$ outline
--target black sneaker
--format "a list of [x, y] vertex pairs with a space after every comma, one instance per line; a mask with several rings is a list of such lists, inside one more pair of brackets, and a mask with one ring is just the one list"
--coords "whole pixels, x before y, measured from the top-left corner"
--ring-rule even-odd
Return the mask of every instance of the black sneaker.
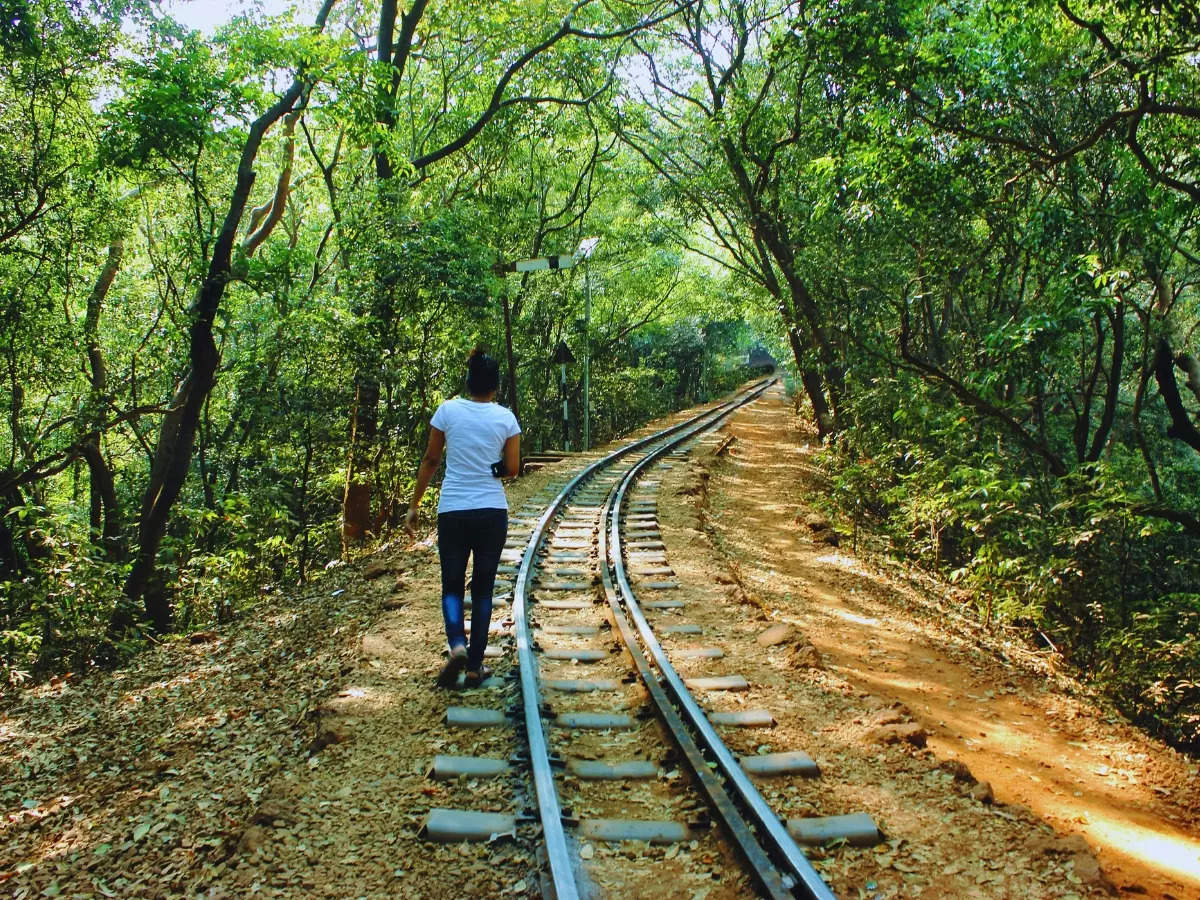
[[467, 672], [464, 678], [464, 688], [478, 688], [493, 675], [493, 671], [486, 666], [481, 666], [480, 670], [472, 670]]
[[439, 674], [436, 681], [437, 686], [443, 688], [454, 688], [457, 684], [458, 676], [466, 664], [467, 656], [467, 650], [465, 646], [461, 645], [450, 650], [449, 658]]

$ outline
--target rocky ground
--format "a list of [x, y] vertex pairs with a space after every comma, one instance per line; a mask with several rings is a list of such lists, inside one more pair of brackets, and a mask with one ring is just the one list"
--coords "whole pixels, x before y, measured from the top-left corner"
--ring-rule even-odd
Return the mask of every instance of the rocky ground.
[[[729, 736], [737, 752], [804, 749], [821, 765], [821, 778], [763, 782], [764, 795], [785, 816], [868, 811], [888, 837], [875, 848], [814, 851], [816, 863], [841, 897], [1039, 897], [1102, 896], [1200, 897], [1200, 794], [1197, 764], [1148, 739], [1098, 704], [1048, 657], [971, 624], [934, 588], [914, 583], [866, 553], [855, 554], [812, 506], [822, 487], [807, 435], [796, 428], [786, 398], [776, 390], [699, 446], [694, 461], [663, 471], [659, 493], [663, 540], [690, 602], [688, 616], [728, 653], [703, 674], [744, 674], [752, 689], [707, 699], [714, 708], [767, 707], [778, 725]], [[506, 811], [530, 805], [523, 777], [436, 782], [427, 776], [433, 754], [481, 752], [504, 757], [520, 749], [515, 729], [463, 737], [444, 728], [444, 710], [464, 697], [430, 687], [442, 659], [436, 553], [428, 540], [392, 543], [359, 564], [338, 565], [292, 596], [269, 596], [229, 628], [160, 646], [123, 672], [73, 677], [6, 693], [0, 706], [0, 886], [10, 896], [536, 897], [537, 830], [531, 823], [484, 845], [438, 846], [425, 841], [419, 827], [431, 806], [456, 806]], [[681, 877], [659, 880], [660, 896], [698, 898], [750, 895], [724, 855], [698, 847], [597, 846], [587, 852], [595, 872], [623, 861]], [[514, 508], [554, 474], [546, 470], [510, 490]], [[481, 705], [511, 690], [502, 679], [471, 700]], [[627, 897], [632, 886], [612, 877], [597, 893]], [[500, 646], [506, 606], [493, 616]]]

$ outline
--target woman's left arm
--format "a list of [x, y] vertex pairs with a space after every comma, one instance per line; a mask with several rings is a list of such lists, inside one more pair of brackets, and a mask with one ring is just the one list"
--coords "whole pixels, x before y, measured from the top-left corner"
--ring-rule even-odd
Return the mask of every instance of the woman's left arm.
[[438, 468], [445, 446], [445, 434], [441, 429], [431, 426], [427, 447], [420, 463], [412, 501], [406, 514], [405, 527], [410, 533], [415, 531], [418, 509], [421, 499]]

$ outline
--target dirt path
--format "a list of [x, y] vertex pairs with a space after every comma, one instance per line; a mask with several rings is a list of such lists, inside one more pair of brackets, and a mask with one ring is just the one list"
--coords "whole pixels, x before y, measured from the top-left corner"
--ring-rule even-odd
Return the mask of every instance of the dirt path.
[[[442, 645], [436, 553], [427, 541], [392, 545], [356, 566], [333, 565], [318, 581], [291, 596], [272, 596], [234, 626], [144, 653], [129, 669], [8, 692], [0, 701], [0, 892], [7, 896], [536, 898], [538, 832], [532, 823], [490, 844], [431, 845], [418, 830], [430, 807], [507, 811], [531, 806], [523, 777], [435, 781], [427, 775], [433, 754], [508, 756], [521, 748], [517, 728], [454, 733], [443, 722], [448, 705], [486, 700], [431, 689]], [[1107, 876], [1126, 894], [1200, 898], [1197, 767], [1094, 708], [1066, 681], [983, 648], [978, 632], [952, 624], [914, 590], [819, 540], [794, 516], [820, 481], [780, 391], [734, 418], [725, 432], [739, 439], [718, 459], [724, 435], [701, 440], [695, 461], [663, 471], [659, 498], [662, 533], [693, 618], [727, 655], [710, 667], [686, 663], [687, 674], [744, 674], [752, 689], [703, 699], [713, 708], [766, 707], [779, 721], [773, 729], [738, 731], [727, 739], [739, 754], [804, 749], [821, 764], [822, 778], [764, 781], [766, 799], [786, 817], [869, 811], [889, 837], [878, 847], [814, 850], [812, 856], [841, 898], [931, 897], [1058, 898], [1103, 896]], [[719, 858], [699, 866], [700, 881], [664, 884], [660, 897], [739, 896], [738, 881]], [[624, 855], [664, 872], [664, 848], [597, 848], [596, 861]], [[549, 480], [549, 471], [517, 482], [510, 495], [514, 509]], [[759, 640], [773, 621], [794, 631], [779, 643]], [[501, 645], [507, 607], [498, 606], [493, 621]]]
[[[939, 761], [964, 763], [973, 777], [990, 783], [999, 811], [1030, 812], [1067, 840], [1058, 847], [1092, 848], [1105, 875], [1123, 895], [1184, 898], [1200, 896], [1200, 765], [1148, 738], [1093, 702], [1066, 677], [1055, 677], [1035, 655], [985, 639], [983, 632], [938, 609], [929, 597], [858, 558], [845, 547], [832, 546], [805, 524], [806, 504], [820, 488], [820, 477], [811, 462], [812, 445], [795, 427], [786, 399], [779, 394], [737, 416], [728, 430], [740, 438], [709, 484], [718, 543], [739, 565], [745, 581], [778, 620], [794, 624], [817, 647], [829, 674], [886, 703], [901, 702], [928, 735], [928, 748]], [[969, 832], [958, 835], [966, 859], [978, 847]], [[1030, 845], [1034, 849], [1053, 846], [1039, 835]]]

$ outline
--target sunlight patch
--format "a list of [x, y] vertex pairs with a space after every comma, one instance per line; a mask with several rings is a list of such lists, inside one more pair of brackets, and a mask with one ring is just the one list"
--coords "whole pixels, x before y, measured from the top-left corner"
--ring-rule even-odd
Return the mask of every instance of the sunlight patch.
[[831, 565], [862, 575], [870, 575], [865, 570], [861, 568], [857, 561], [853, 558], [837, 552], [833, 552], [825, 555], [816, 557], [815, 562], [822, 564]]
[[1111, 847], [1114, 851], [1138, 858], [1150, 867], [1162, 870], [1193, 887], [1200, 887], [1200, 840], [1190, 839], [1184, 835], [1167, 833], [1126, 821], [1104, 817], [1093, 810], [1088, 810], [1089, 823], [1085, 830], [1095, 842]]
[[859, 615], [848, 611], [835, 608], [833, 608], [826, 611], [845, 620], [858, 624], [873, 627], [878, 627], [882, 624], [878, 619]]

